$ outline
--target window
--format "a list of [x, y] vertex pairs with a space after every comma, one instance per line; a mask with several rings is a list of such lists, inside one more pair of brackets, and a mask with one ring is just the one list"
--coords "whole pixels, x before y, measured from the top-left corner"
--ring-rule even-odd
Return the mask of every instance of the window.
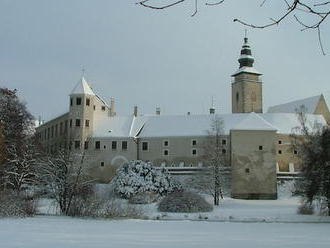
[[282, 144], [282, 141], [280, 140], [279, 139], [278, 144]]
[[93, 107], [94, 111], [96, 108], [95, 104]]
[[227, 143], [226, 139], [222, 139], [222, 145], [226, 145]]
[[122, 141], [122, 150], [127, 150], [128, 149], [128, 145], [127, 141]]
[[168, 150], [164, 150], [163, 153], [163, 155], [167, 156], [168, 154], [169, 156], [169, 151]]
[[68, 120], [65, 120], [64, 131], [65, 133], [67, 131], [68, 125]]
[[116, 150], [117, 148], [117, 141], [112, 141], [112, 150]]
[[100, 141], [96, 141], [95, 144], [95, 149], [100, 149]]
[[192, 150], [192, 155], [197, 155], [197, 150], [195, 149]]
[[83, 100], [79, 97], [77, 97], [76, 100], [76, 105], [81, 105], [82, 101]]
[[282, 154], [282, 150], [278, 150], [278, 154]]
[[80, 147], [80, 141], [78, 140], [76, 140], [74, 144], [75, 144], [75, 149], [79, 149]]
[[148, 149], [148, 142], [142, 142], [142, 149], [143, 151], [147, 151]]
[[88, 97], [86, 100], [86, 106], [90, 106], [90, 99]]
[[106, 145], [104, 145], [103, 148], [106, 149]]
[[292, 152], [296, 155], [299, 153], [297, 152], [299, 151], [295, 150]]
[[197, 140], [192, 140], [192, 146], [196, 146], [197, 144]]
[[70, 129], [72, 126], [72, 119], [70, 119]]
[[85, 126], [88, 127], [89, 127], [89, 120], [85, 120]]
[[246, 168], [245, 171], [246, 173], [250, 173], [250, 169], [248, 168]]
[[263, 150], [263, 146], [259, 146], [259, 150], [262, 151]]
[[54, 136], [54, 126], [52, 126], [51, 129], [51, 138], [55, 137]]
[[165, 140], [167, 141], [164, 141], [164, 144], [162, 144], [166, 147], [169, 146], [169, 141]]
[[104, 162], [101, 162], [100, 165], [102, 167], [104, 167]]
[[55, 137], [57, 137], [58, 133], [58, 124], [56, 124], [55, 127]]
[[105, 111], [106, 107], [105, 109], [105, 106], [102, 106], [101, 109], [103, 111]]
[[226, 154], [226, 149], [222, 149], [222, 154]]
[[84, 149], [87, 150], [89, 145], [89, 143], [90, 142], [86, 141], [84, 143]]
[[80, 119], [76, 119], [75, 125], [76, 127], [80, 127]]
[[239, 99], [239, 93], [237, 91], [236, 96], [236, 100], [238, 103]]
[[70, 98], [70, 106], [74, 105], [73, 104], [73, 98]]

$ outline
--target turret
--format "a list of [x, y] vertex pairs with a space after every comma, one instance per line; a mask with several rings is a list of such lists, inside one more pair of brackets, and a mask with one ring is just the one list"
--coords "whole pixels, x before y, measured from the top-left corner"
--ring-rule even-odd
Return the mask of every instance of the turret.
[[73, 149], [82, 149], [87, 138], [92, 135], [94, 116], [95, 100], [96, 96], [90, 86], [87, 82], [83, 76], [78, 82], [72, 91], [70, 95], [69, 125], [69, 138], [70, 142], [69, 145]]

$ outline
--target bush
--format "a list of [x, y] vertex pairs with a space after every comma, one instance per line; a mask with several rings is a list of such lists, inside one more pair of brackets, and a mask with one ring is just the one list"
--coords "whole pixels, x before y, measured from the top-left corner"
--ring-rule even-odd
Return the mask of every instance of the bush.
[[26, 198], [25, 196], [22, 196], [13, 192], [1, 192], [0, 195], [0, 217], [26, 217], [33, 216], [36, 214], [37, 204], [35, 199]]
[[159, 199], [159, 197], [156, 193], [150, 192], [142, 192], [144, 193], [139, 193], [133, 196], [129, 199], [129, 203], [132, 204], [149, 204], [155, 202]]
[[162, 196], [167, 194], [171, 192], [183, 190], [182, 189], [181, 185], [172, 178], [165, 168], [157, 168], [153, 167], [151, 163], [147, 163], [142, 161], [132, 161], [129, 163], [125, 164], [118, 169], [116, 177], [114, 179], [114, 190], [119, 196], [123, 198], [128, 199], [137, 194], [147, 192], [152, 192]]
[[297, 209], [298, 214], [305, 215], [313, 215], [314, 213], [314, 208], [312, 204], [305, 203], [301, 205], [298, 207], [298, 211]]
[[199, 195], [195, 193], [189, 192], [174, 192], [163, 198], [161, 202], [159, 203], [158, 210], [164, 212], [183, 212], [187, 213], [200, 212], [208, 212], [213, 210], [213, 206], [207, 202], [204, 198]]

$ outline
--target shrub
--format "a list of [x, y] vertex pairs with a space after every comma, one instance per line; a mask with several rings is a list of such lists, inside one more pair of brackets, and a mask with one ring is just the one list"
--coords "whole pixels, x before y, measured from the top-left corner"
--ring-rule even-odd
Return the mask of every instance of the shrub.
[[305, 215], [313, 215], [314, 213], [314, 206], [312, 204], [304, 203], [298, 207], [298, 211], [297, 209], [298, 214]]
[[101, 212], [100, 213], [100, 217], [105, 218], [142, 218], [143, 214], [143, 210], [140, 208], [136, 206], [128, 204], [122, 200], [118, 199], [113, 199], [106, 202]]
[[149, 204], [157, 201], [159, 197], [156, 193], [150, 192], [142, 192], [144, 193], [139, 193], [133, 196], [129, 199], [129, 203], [132, 204]]
[[181, 190], [182, 189], [181, 185], [172, 178], [165, 168], [157, 168], [153, 167], [151, 163], [147, 163], [142, 161], [132, 161], [129, 163], [125, 164], [118, 169], [116, 177], [114, 179], [114, 189], [117, 194], [121, 197], [127, 199], [131, 198], [134, 195], [139, 194], [137, 193], [152, 192], [158, 194], [162, 196], [168, 193]]
[[36, 214], [37, 204], [35, 199], [26, 198], [26, 197], [20, 195], [13, 192], [1, 192], [0, 195], [0, 217], [25, 217], [32, 216]]
[[207, 202], [206, 201], [203, 197], [195, 193], [189, 192], [174, 192], [163, 198], [161, 202], [159, 203], [158, 210], [164, 212], [183, 212], [187, 213], [200, 212], [208, 212], [213, 210], [213, 206]]

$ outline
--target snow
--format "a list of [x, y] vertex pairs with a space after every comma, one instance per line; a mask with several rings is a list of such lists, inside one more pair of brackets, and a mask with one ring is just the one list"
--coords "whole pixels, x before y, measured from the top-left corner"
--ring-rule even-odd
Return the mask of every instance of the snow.
[[316, 248], [329, 247], [330, 242], [329, 229], [329, 224], [292, 224], [270, 223], [238, 223], [191, 221], [161, 221], [139, 220], [97, 220], [62, 217], [39, 216], [34, 218], [16, 219], [0, 219], [0, 227], [0, 234], [1, 246], [8, 248], [20, 247], [29, 248], [56, 248], [60, 247], [71, 248], [109, 247], [134, 248], [138, 247], [145, 248], [164, 248], [171, 247], [175, 248], [226, 247], [238, 248], [279, 247], [301, 248], [310, 247]]
[[278, 129], [275, 127], [267, 121], [260, 116], [253, 112], [249, 114], [241, 121], [235, 126], [230, 130], [258, 130], [271, 131], [275, 131]]
[[71, 93], [71, 95], [74, 94], [82, 94], [95, 95], [91, 88], [88, 84], [84, 77], [82, 77], [78, 82], [74, 88]]
[[254, 74], [261, 75], [263, 74], [258, 71], [253, 67], [244, 67], [246, 66], [239, 68], [232, 76], [232, 77], [244, 72]]
[[[247, 113], [245, 114], [195, 115], [165, 115], [143, 116], [133, 117], [135, 116], [120, 116], [110, 117], [106, 116], [98, 121], [94, 127], [94, 133], [93, 137], [138, 137], [142, 138], [163, 137], [188, 137], [205, 136], [210, 128], [213, 118], [218, 117], [222, 119], [224, 123], [224, 134], [229, 134], [231, 129], [238, 130], [277, 130], [278, 133], [285, 134], [291, 134], [294, 129], [300, 126], [296, 113], [269, 113], [263, 114]], [[319, 115], [306, 114], [307, 124], [312, 128], [315, 123], [326, 124], [323, 116]]]
[[[266, 113], [264, 114], [260, 114], [261, 117], [270, 123], [276, 128], [278, 133], [283, 134], [292, 134], [294, 130], [295, 129], [301, 127], [301, 125], [297, 117], [297, 114], [293, 113]], [[313, 129], [316, 125], [326, 125], [326, 121], [322, 115], [306, 114], [306, 124], [309, 129]]]
[[298, 108], [303, 105], [306, 107], [306, 113], [314, 114], [312, 113], [314, 113], [322, 95], [319, 95], [315, 96], [298, 100], [283, 104], [273, 106], [268, 108], [268, 113], [296, 113], [296, 109], [300, 109]]

